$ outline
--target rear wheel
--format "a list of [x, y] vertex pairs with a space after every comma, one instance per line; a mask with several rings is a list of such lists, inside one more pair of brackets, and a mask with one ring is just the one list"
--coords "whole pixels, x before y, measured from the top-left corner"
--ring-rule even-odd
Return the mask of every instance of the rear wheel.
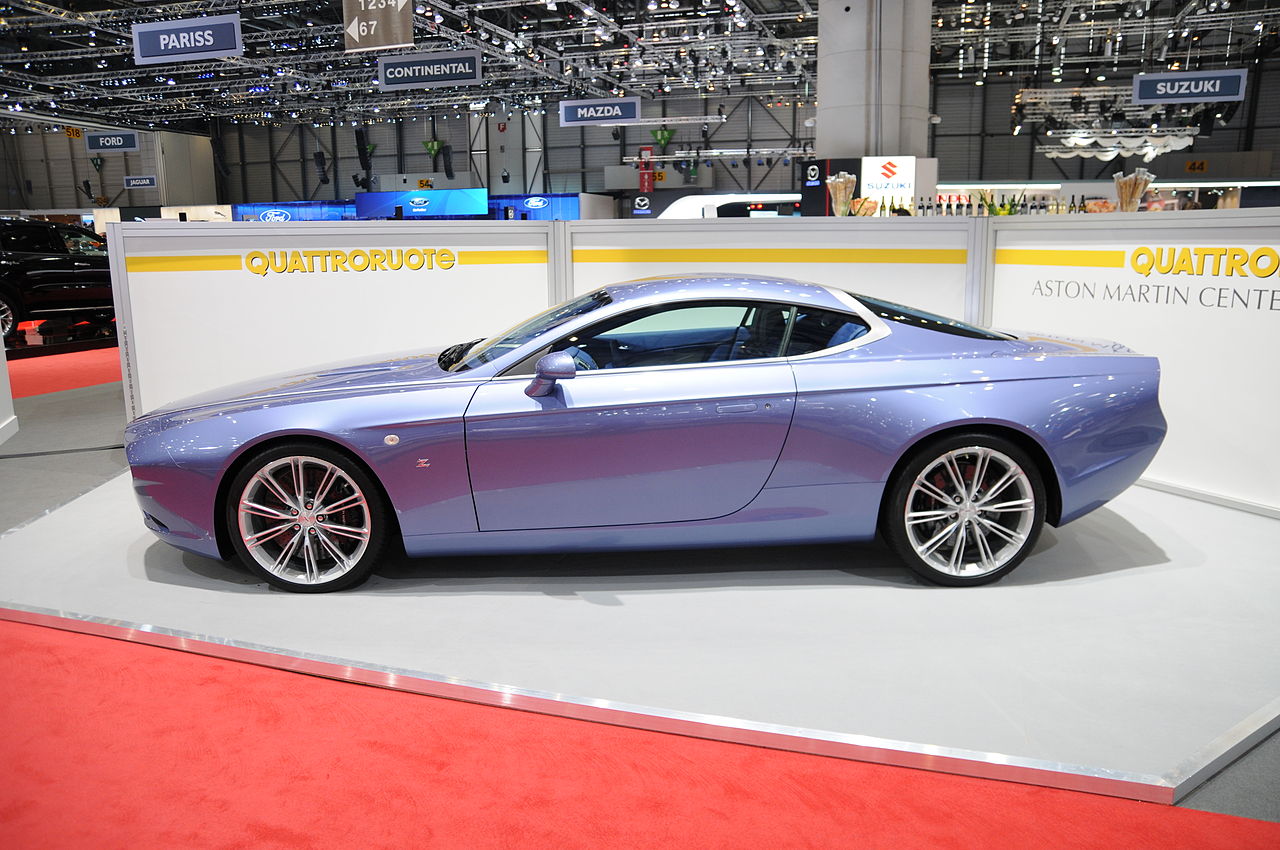
[[995, 581], [1012, 571], [1033, 548], [1044, 524], [1046, 493], [1038, 468], [1025, 452], [1008, 440], [985, 434], [958, 434], [928, 445], [916, 453], [893, 486], [883, 519], [885, 536], [893, 549], [914, 572], [932, 583], [955, 586], [979, 585]]
[[377, 484], [353, 460], [336, 450], [313, 444], [288, 444], [269, 449], [254, 457], [237, 475], [230, 488], [225, 512], [228, 530], [237, 555], [248, 568], [274, 586], [297, 592], [325, 592], [354, 586], [368, 579], [386, 540], [389, 513]]

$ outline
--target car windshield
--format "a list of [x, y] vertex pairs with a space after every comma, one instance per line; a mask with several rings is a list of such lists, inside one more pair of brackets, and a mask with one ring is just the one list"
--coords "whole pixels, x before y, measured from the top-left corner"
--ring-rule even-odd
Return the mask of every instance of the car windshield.
[[549, 330], [553, 329], [578, 316], [586, 314], [610, 303], [612, 299], [605, 290], [598, 290], [554, 307], [523, 322], [497, 336], [469, 345], [456, 361], [444, 367], [453, 372], [461, 372], [483, 365], [521, 346]]

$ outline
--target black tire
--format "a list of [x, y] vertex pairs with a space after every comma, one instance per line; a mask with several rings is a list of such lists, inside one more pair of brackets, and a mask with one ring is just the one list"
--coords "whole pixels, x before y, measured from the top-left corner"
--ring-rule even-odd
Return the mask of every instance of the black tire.
[[1045, 519], [1046, 491], [1040, 470], [1026, 452], [1008, 439], [982, 433], [958, 433], [928, 443], [916, 450], [891, 486], [881, 517], [881, 530], [890, 546], [912, 571], [930, 583], [952, 586], [973, 586], [995, 582], [1015, 569], [1036, 545]]
[[335, 591], [356, 586], [368, 579], [385, 545], [390, 523], [390, 511], [381, 487], [355, 461], [341, 451], [319, 444], [299, 442], [279, 445], [255, 454], [233, 479], [223, 508], [228, 536], [240, 561], [269, 584], [292, 592], [313, 593]]
[[22, 319], [22, 314], [16, 301], [4, 293], [0, 291], [0, 338], [7, 342], [17, 336], [19, 323]]

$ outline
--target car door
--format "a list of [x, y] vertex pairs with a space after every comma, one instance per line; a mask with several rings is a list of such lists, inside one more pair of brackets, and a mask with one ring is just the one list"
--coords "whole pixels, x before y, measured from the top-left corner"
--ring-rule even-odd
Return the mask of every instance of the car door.
[[37, 315], [65, 308], [75, 301], [79, 280], [77, 276], [80, 270], [75, 264], [75, 259], [58, 240], [52, 227], [37, 223], [13, 223], [0, 228], [0, 244], [15, 265], [8, 278], [18, 290], [28, 310]]
[[[501, 376], [479, 387], [465, 415], [468, 460], [479, 527], [481, 531], [642, 524], [708, 519], [727, 515], [749, 504], [766, 483], [785, 442], [795, 404], [795, 384], [790, 365], [778, 356], [790, 306], [746, 302], [677, 305], [625, 315], [562, 339], [549, 348], [573, 353], [580, 367], [574, 378], [560, 381], [552, 395], [536, 399], [525, 395], [529, 374]], [[754, 328], [758, 334], [752, 342], [745, 339]]]

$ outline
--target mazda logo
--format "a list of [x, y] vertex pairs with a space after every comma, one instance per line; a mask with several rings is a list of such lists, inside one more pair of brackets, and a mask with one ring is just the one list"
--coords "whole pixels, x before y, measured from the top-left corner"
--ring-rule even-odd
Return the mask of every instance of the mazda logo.
[[819, 166], [815, 164], [812, 164], [806, 167], [806, 180], [818, 180], [820, 177], [820, 170]]
[[645, 196], [637, 196], [634, 201], [633, 208], [641, 210], [650, 208], [650, 199]]

